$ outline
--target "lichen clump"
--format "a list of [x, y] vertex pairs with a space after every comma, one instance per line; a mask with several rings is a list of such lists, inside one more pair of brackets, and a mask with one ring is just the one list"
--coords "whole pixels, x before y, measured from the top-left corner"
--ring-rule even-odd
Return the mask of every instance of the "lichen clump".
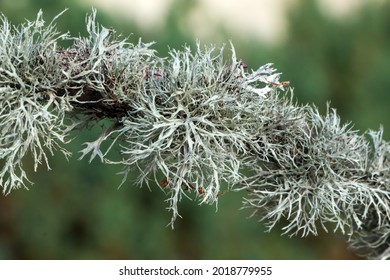
[[[351, 124], [342, 124], [335, 110], [329, 107], [325, 115], [321, 115], [315, 106], [295, 104], [289, 82], [279, 80], [280, 76], [270, 63], [252, 71], [237, 57], [232, 43], [229, 51], [212, 46], [204, 47], [198, 42], [194, 50], [187, 46], [180, 50], [170, 50], [168, 58], [159, 57], [150, 43], [144, 43], [140, 40], [135, 44], [115, 36], [114, 30], [105, 28], [95, 22], [95, 11], [85, 20], [89, 36], [74, 38], [55, 29], [55, 19], [45, 26], [41, 11], [36, 20], [16, 27], [9, 24], [5, 16], [1, 17], [0, 40], [0, 182], [4, 195], [29, 183], [22, 160], [29, 154], [33, 157], [35, 171], [41, 163], [50, 168], [48, 158], [56, 149], [69, 156], [66, 146], [70, 131], [85, 128], [87, 124], [108, 120], [99, 138], [84, 145], [80, 158], [89, 156], [90, 161], [97, 157], [104, 163], [122, 165], [125, 184], [128, 173], [135, 172], [139, 174], [137, 183], [143, 185], [155, 184], [166, 192], [173, 222], [179, 214], [178, 205], [183, 197], [193, 197], [200, 203], [215, 203], [228, 190], [245, 190], [244, 207], [248, 207], [272, 229], [278, 221], [285, 221], [284, 234], [317, 234], [318, 224], [326, 230], [330, 225], [348, 236], [351, 246], [369, 257], [390, 258], [390, 216], [389, 143], [382, 139], [382, 129], [361, 134], [351, 129]], [[116, 161], [110, 156], [113, 150], [119, 150], [122, 159]], [[63, 40], [71, 41], [71, 46], [65, 49], [56, 44]], [[111, 143], [104, 150], [102, 143]]]

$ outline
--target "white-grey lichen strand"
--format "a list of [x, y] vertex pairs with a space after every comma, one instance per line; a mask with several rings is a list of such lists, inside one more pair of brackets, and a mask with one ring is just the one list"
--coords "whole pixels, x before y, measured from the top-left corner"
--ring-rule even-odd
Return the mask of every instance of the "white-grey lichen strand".
[[[317, 227], [334, 228], [347, 236], [351, 247], [369, 258], [390, 258], [390, 216], [389, 143], [382, 139], [382, 129], [360, 135], [347, 124], [342, 124], [336, 112], [330, 108], [322, 116], [314, 106], [294, 104], [289, 83], [279, 81], [280, 74], [269, 63], [254, 71], [249, 71], [244, 63], [236, 57], [234, 46], [230, 44], [230, 58], [226, 60], [224, 48], [204, 47], [197, 43], [195, 49], [170, 50], [168, 57], [158, 57], [150, 42], [133, 44], [126, 39], [119, 40], [113, 31], [96, 24], [94, 11], [86, 20], [88, 36], [84, 38], [73, 38], [56, 30], [54, 21], [45, 26], [41, 12], [35, 21], [18, 26], [11, 26], [5, 17], [1, 16], [0, 43], [0, 182], [4, 195], [29, 183], [23, 164], [24, 157], [32, 155], [35, 171], [40, 164], [50, 165], [48, 158], [58, 149], [68, 157], [67, 145], [70, 130], [86, 128], [89, 123], [106, 120], [111, 124], [103, 129], [100, 138], [84, 144], [80, 158], [88, 156], [90, 161], [97, 157], [104, 163], [122, 165], [124, 182], [129, 173], [138, 172], [137, 183], [148, 186], [155, 182], [168, 196], [168, 207], [172, 214], [172, 223], [179, 216], [178, 205], [184, 196], [201, 203], [215, 203], [228, 190], [245, 191], [244, 206], [254, 210], [254, 215], [265, 221], [271, 230], [278, 222], [284, 223], [283, 232], [292, 235], [317, 234]], [[56, 46], [60, 40], [68, 40], [73, 45], [66, 49]], [[121, 160], [114, 160], [111, 156], [116, 150], [120, 152]]]
[[47, 153], [52, 154], [54, 150], [58, 148], [68, 155], [67, 151], [61, 145], [66, 142], [64, 138], [67, 130], [64, 121], [64, 113], [72, 108], [67, 99], [58, 98], [55, 94], [55, 85], [57, 69], [56, 50], [57, 41], [66, 38], [66, 34], [56, 33], [53, 22], [45, 27], [40, 12], [36, 20], [17, 27], [10, 25], [4, 16], [0, 18], [1, 23], [0, 34], [0, 157], [1, 161], [0, 174], [0, 184], [5, 195], [13, 189], [25, 186], [27, 179], [26, 173], [23, 168], [22, 160], [26, 154], [31, 153], [34, 159], [34, 171], [40, 163], [45, 163], [49, 169]]

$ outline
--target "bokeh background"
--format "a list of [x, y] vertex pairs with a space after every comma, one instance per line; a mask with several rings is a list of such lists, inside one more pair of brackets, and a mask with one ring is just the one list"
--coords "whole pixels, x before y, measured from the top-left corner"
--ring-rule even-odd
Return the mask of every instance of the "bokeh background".
[[[389, 140], [390, 122], [388, 110], [390, 103], [390, 1], [365, 0], [260, 0], [225, 1], [221, 0], [115, 0], [54, 1], [48, 0], [0, 0], [0, 11], [16, 25], [27, 19], [34, 19], [41, 8], [47, 21], [67, 7], [69, 11], [58, 20], [58, 29], [71, 32], [74, 36], [85, 35], [85, 16], [95, 6], [98, 10], [98, 19], [105, 27], [112, 27], [135, 42], [141, 37], [145, 41], [156, 41], [155, 47], [161, 56], [166, 56], [170, 48], [180, 48], [185, 44], [194, 45], [197, 37], [204, 43], [225, 44], [232, 40], [238, 56], [252, 69], [272, 61], [282, 74], [282, 81], [290, 80], [298, 103], [314, 103], [324, 112], [327, 100], [336, 108], [344, 121], [352, 121], [356, 130], [378, 129], [381, 124], [385, 127], [385, 138]], [[200, 205], [184, 199], [179, 209], [183, 218], [176, 221], [174, 231], [169, 227], [170, 215], [166, 210], [165, 195], [157, 188], [150, 189], [133, 187], [130, 179], [118, 190], [121, 179], [118, 167], [77, 160], [83, 142], [96, 139], [97, 130], [77, 132], [77, 138], [69, 148], [74, 156], [67, 162], [61, 154], [52, 158], [50, 172], [42, 168], [36, 173], [30, 172], [30, 178], [35, 184], [28, 190], [16, 190], [6, 197], [0, 195], [0, 259], [356, 259], [355, 255], [348, 250], [341, 234], [324, 233], [306, 238], [280, 236], [280, 228], [276, 228], [270, 233], [264, 233], [265, 227], [254, 218], [250, 218], [250, 210], [241, 210], [241, 194], [230, 192], [221, 197], [217, 212], [215, 206]]]

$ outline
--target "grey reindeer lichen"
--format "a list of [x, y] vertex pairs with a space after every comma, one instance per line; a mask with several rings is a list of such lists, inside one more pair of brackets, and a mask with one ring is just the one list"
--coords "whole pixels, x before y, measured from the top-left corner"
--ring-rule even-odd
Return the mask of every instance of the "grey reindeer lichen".
[[[41, 11], [36, 20], [12, 27], [5, 16], [1, 16], [0, 44], [0, 184], [5, 195], [30, 183], [23, 167], [23, 159], [30, 153], [33, 159], [35, 172], [41, 163], [50, 168], [48, 157], [58, 150], [69, 156], [66, 145], [70, 140], [69, 133], [73, 130], [86, 128], [86, 124], [108, 119], [111, 124], [104, 128], [99, 138], [84, 145], [80, 159], [88, 155], [91, 162], [97, 156], [103, 163], [123, 165], [124, 184], [129, 173], [139, 173], [137, 183], [143, 185], [156, 184], [167, 193], [173, 222], [179, 214], [177, 205], [183, 197], [189, 196], [201, 203], [215, 203], [226, 190], [245, 191], [244, 206], [254, 210], [254, 216], [265, 221], [270, 231], [279, 221], [285, 222], [284, 233], [292, 235], [317, 234], [317, 226], [326, 229], [330, 226], [346, 235], [350, 246], [359, 253], [370, 258], [390, 258], [390, 181], [389, 177], [390, 155], [389, 143], [382, 139], [382, 128], [377, 131], [369, 131], [361, 135], [348, 124], [342, 124], [335, 110], [329, 107], [324, 116], [312, 105], [295, 104], [289, 82], [279, 82], [280, 75], [269, 63], [254, 71], [248, 71], [246, 65], [237, 58], [231, 43], [230, 59], [225, 59], [225, 48], [203, 47], [198, 42], [194, 51], [185, 46], [182, 50], [171, 50], [166, 58], [158, 57], [150, 42], [133, 44], [126, 39], [119, 40], [114, 31], [96, 24], [94, 11], [86, 20], [88, 38], [73, 38], [56, 30], [54, 20], [45, 26]], [[110, 157], [112, 150], [119, 150], [122, 159], [116, 161]], [[63, 40], [71, 41], [72, 47], [62, 48], [56, 44]], [[101, 147], [104, 142], [111, 143], [105, 150]]]

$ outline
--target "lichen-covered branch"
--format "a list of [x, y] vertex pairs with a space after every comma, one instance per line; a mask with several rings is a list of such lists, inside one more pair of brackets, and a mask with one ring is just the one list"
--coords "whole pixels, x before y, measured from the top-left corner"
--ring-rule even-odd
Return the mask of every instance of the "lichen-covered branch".
[[[352, 247], [368, 257], [390, 259], [390, 181], [389, 177], [390, 155], [389, 143], [382, 139], [382, 129], [361, 135], [351, 129], [349, 124], [343, 125], [335, 111], [329, 107], [326, 115], [321, 115], [314, 106], [294, 104], [289, 82], [282, 82], [270, 63], [250, 72], [244, 63], [237, 58], [232, 43], [229, 60], [225, 58], [224, 48], [203, 47], [198, 43], [195, 49], [171, 50], [168, 57], [160, 58], [150, 44], [140, 41], [136, 44], [117, 38], [114, 31], [97, 25], [94, 12], [85, 20], [89, 36], [85, 38], [73, 38], [56, 30], [54, 20], [46, 26], [40, 12], [35, 21], [18, 26], [11, 26], [5, 17], [1, 17], [0, 40], [0, 182], [4, 195], [29, 183], [23, 164], [23, 158], [30, 154], [34, 161], [35, 171], [40, 163], [49, 167], [48, 156], [59, 150], [67, 156], [66, 144], [70, 130], [85, 128], [84, 124], [105, 119], [111, 120], [111, 125], [103, 129], [101, 136], [94, 141], [86, 143], [81, 152], [81, 158], [89, 156], [90, 161], [97, 157], [104, 163], [123, 165], [124, 184], [127, 174], [137, 171], [139, 184], [157, 183], [168, 195], [169, 209], [173, 212], [172, 223], [179, 214], [177, 205], [184, 196], [190, 196], [202, 203], [216, 203], [221, 195], [228, 190], [243, 190], [248, 194], [244, 201], [244, 207], [252, 208], [259, 219], [265, 220], [270, 230], [280, 221], [285, 221], [284, 233], [304, 235], [317, 234], [317, 226], [339, 230], [347, 236]], [[121, 160], [114, 160], [109, 156], [113, 150], [120, 150]], [[72, 41], [72, 47], [62, 48], [56, 44], [63, 40]], [[102, 148], [103, 142], [111, 143], [107, 149]]]

